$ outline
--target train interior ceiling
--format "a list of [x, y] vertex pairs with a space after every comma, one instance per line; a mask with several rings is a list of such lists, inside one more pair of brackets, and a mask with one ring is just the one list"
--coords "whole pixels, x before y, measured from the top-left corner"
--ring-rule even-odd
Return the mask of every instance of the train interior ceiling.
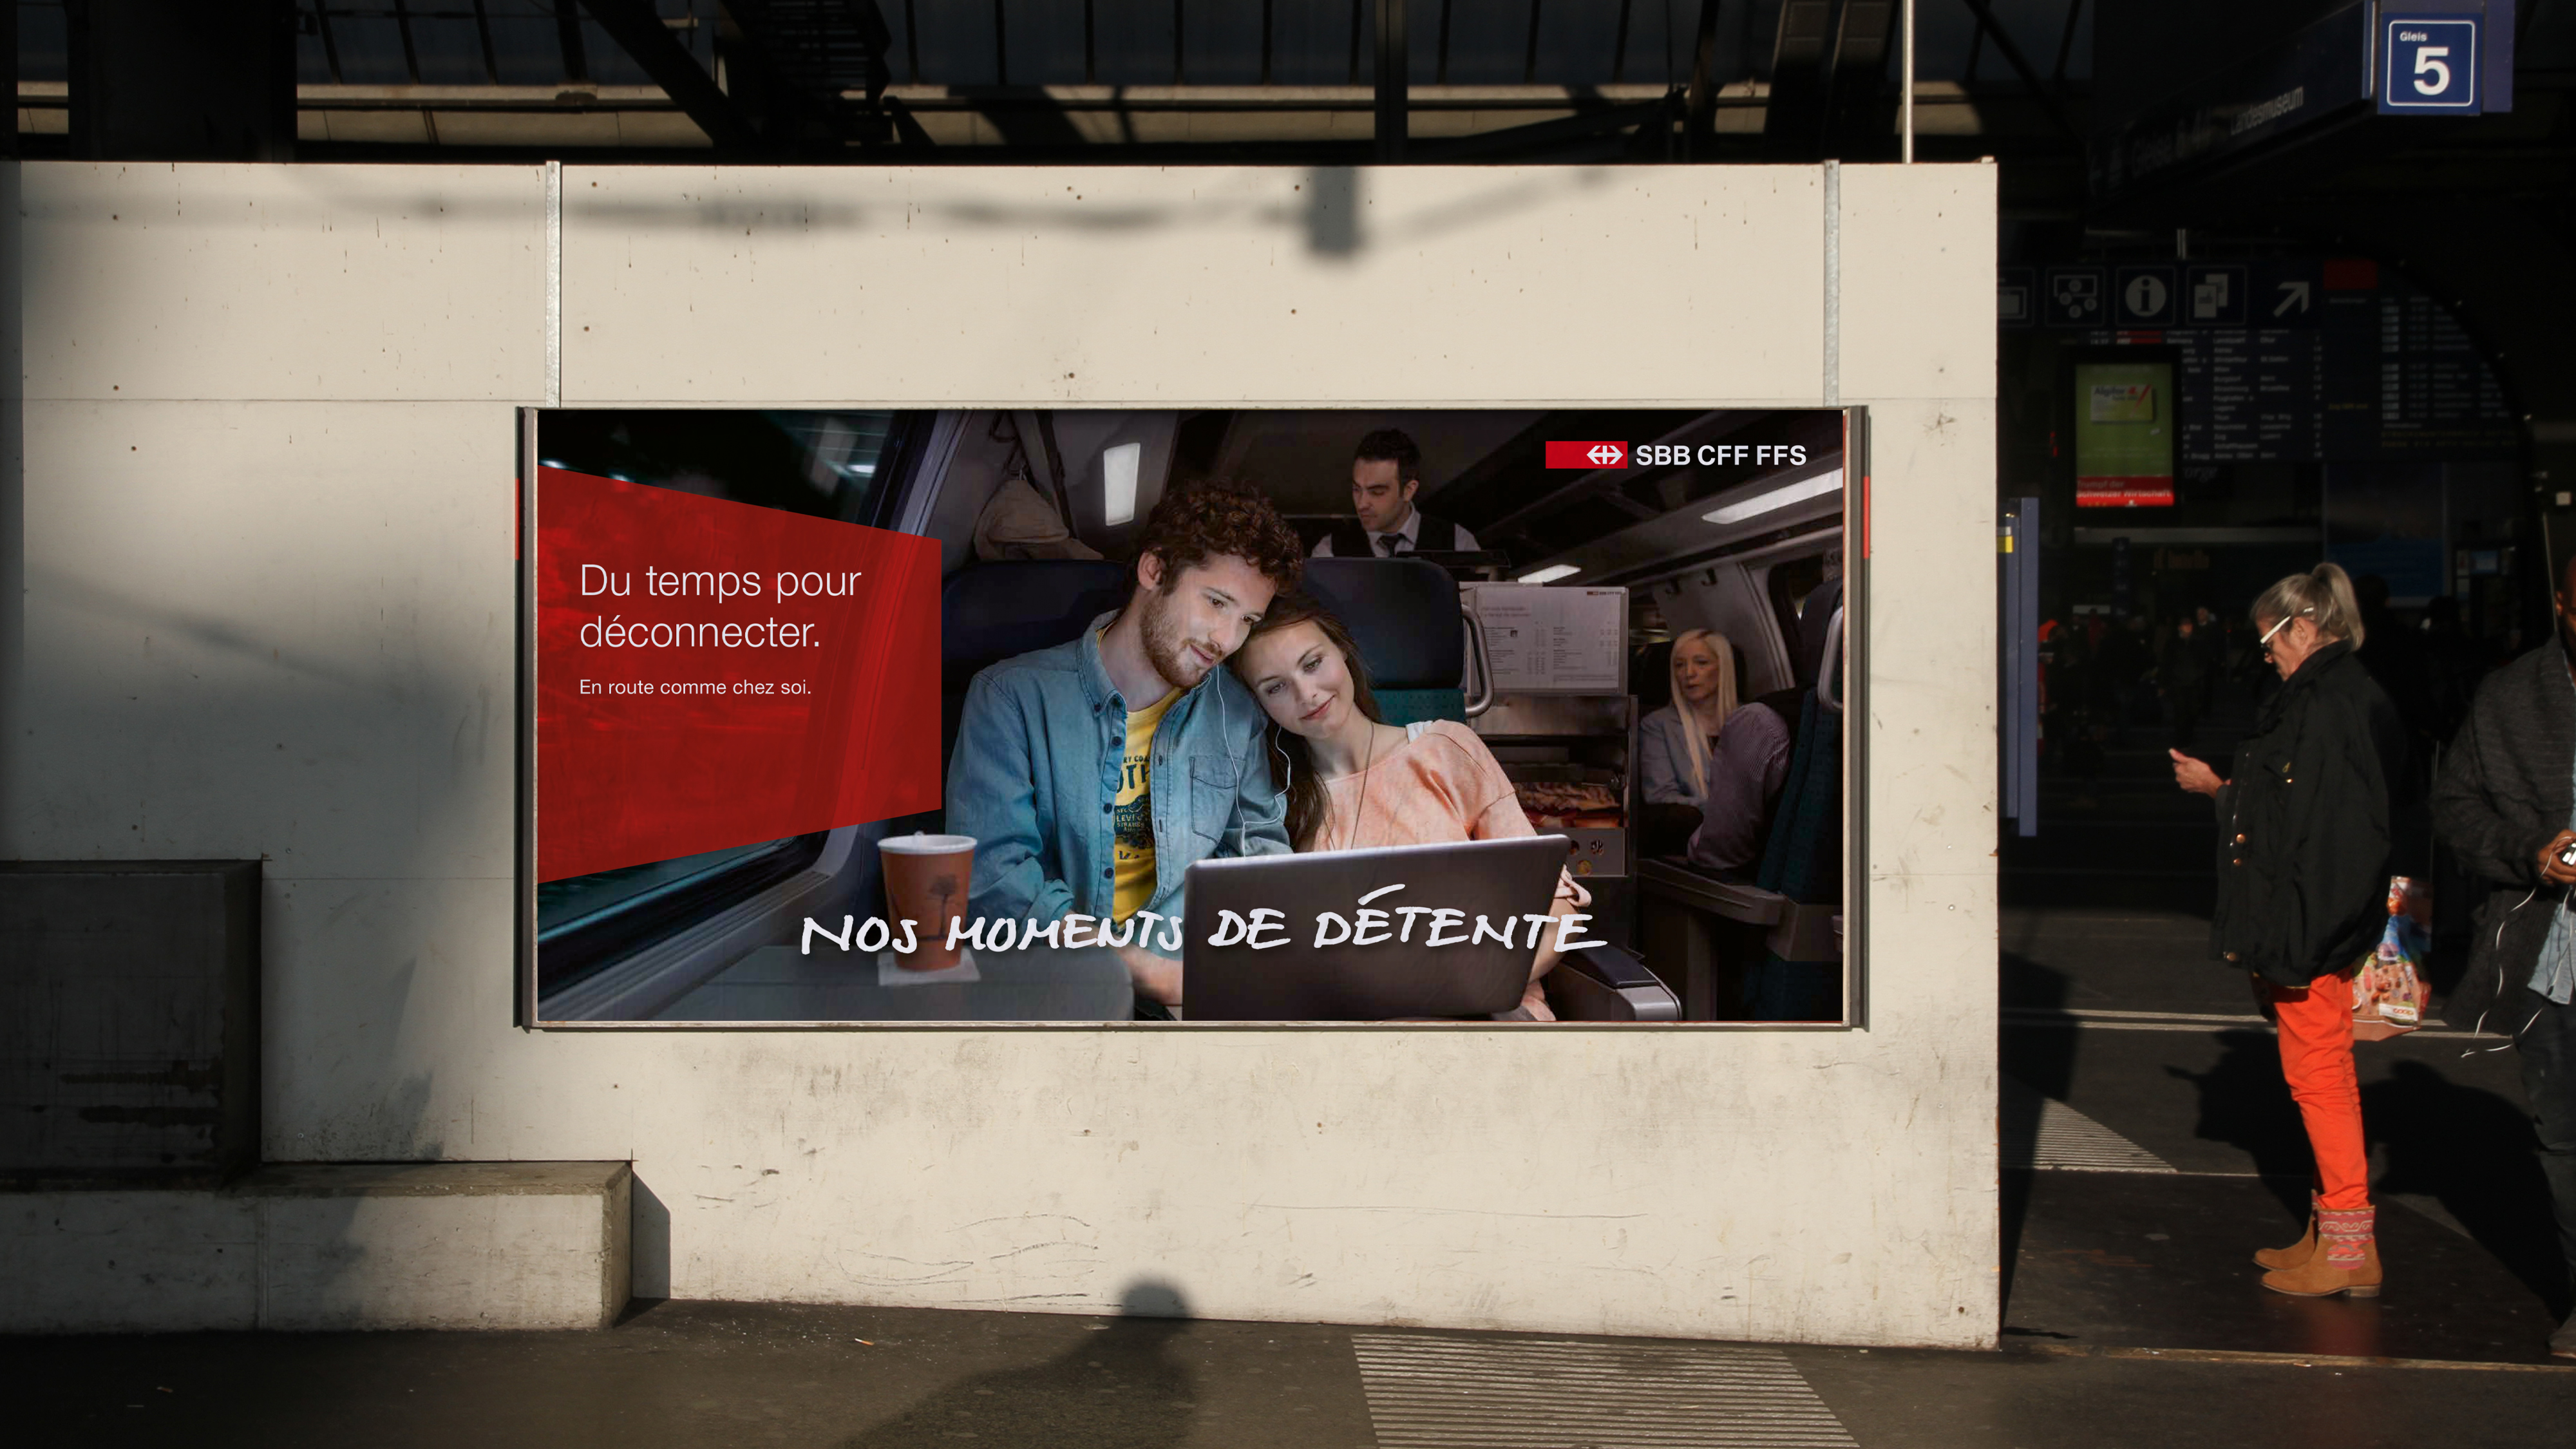
[[[1594, 902], [1594, 929], [1650, 974], [1663, 1006], [1647, 1019], [1842, 1022], [1849, 974], [1842, 949], [1841, 606], [1848, 421], [1843, 411], [1662, 411], [552, 411], [540, 414], [537, 447], [543, 465], [936, 537], [942, 546], [944, 753], [967, 680], [991, 661], [1063, 641], [1120, 598], [1137, 534], [1163, 494], [1201, 478], [1240, 480], [1265, 492], [1311, 548], [1352, 516], [1351, 465], [1362, 434], [1400, 427], [1422, 452], [1418, 508], [1467, 529], [1478, 547], [1420, 559], [1312, 564], [1306, 585], [1346, 617], [1393, 717], [1463, 719], [1493, 749], [1541, 833], [1563, 833]], [[880, 913], [877, 837], [940, 825], [936, 811], [540, 884], [537, 905], [537, 1019], [550, 1022], [846, 1019], [850, 1008], [828, 991], [750, 984], [805, 918]], [[1644, 798], [1639, 723], [1670, 700], [1673, 638], [1697, 628], [1730, 641], [1739, 700], [1776, 709], [1797, 749], [1750, 833], [1757, 857], [1723, 870], [1687, 860], [1698, 810]], [[1591, 637], [1623, 640], [1592, 672], [1534, 678], [1488, 648], [1499, 612], [1534, 589], [1593, 611]], [[1632, 439], [1650, 467], [1548, 469], [1549, 440]], [[1458, 600], [1454, 623], [1368, 603], [1383, 569]], [[1776, 850], [1788, 814], [1811, 822], [1786, 861]]]

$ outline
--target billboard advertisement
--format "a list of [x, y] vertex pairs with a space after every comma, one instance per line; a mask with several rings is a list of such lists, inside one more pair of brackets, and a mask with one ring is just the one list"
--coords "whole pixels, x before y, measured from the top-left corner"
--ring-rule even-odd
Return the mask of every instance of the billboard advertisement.
[[832, 411], [538, 410], [522, 418], [523, 782], [521, 1019], [534, 1026], [940, 1023], [1847, 1023], [1854, 976], [1842, 944], [1855, 835], [1843, 787], [1859, 580], [1843, 544], [1862, 484], [1859, 417], [1839, 410], [851, 409]]
[[2077, 507], [2163, 507], [2175, 504], [2176, 446], [2174, 367], [2167, 361], [2078, 361], [2074, 367], [2075, 414], [2073, 428]]

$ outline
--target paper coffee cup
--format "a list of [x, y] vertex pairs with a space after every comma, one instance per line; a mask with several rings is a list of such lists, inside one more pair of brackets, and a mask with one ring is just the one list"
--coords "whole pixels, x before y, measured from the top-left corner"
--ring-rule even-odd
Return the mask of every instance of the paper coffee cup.
[[918, 949], [910, 953], [894, 952], [897, 966], [926, 972], [957, 966], [963, 949], [947, 945], [952, 921], [962, 921], [968, 906], [975, 838], [961, 835], [913, 833], [879, 840], [889, 923], [911, 921]]

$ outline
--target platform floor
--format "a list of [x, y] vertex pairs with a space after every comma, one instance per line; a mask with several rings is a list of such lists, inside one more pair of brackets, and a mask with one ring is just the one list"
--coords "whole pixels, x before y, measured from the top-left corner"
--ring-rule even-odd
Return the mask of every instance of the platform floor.
[[706, 1449], [754, 1444], [814, 1449], [947, 1449], [977, 1443], [1073, 1449], [1403, 1449], [1407, 1446], [1807, 1445], [1894, 1449], [2080, 1444], [2099, 1449], [2189, 1444], [2378, 1446], [2562, 1444], [2576, 1418], [2576, 1370], [2439, 1370], [2091, 1352], [1954, 1353], [1357, 1330], [1326, 1326], [670, 1302], [595, 1333], [212, 1335], [0, 1341], [0, 1393], [15, 1444], [290, 1449], [475, 1445], [499, 1449]]
[[2546, 1357], [2546, 1335], [2569, 1306], [2511, 1052], [2444, 1030], [2362, 1048], [2365, 1104], [2389, 1278], [2385, 1297], [2365, 1302], [2291, 1300], [2260, 1291], [2249, 1251], [2294, 1238], [2305, 1202], [2306, 1148], [2265, 1031], [2239, 979], [2205, 962], [2207, 808], [2169, 792], [2151, 738], [2112, 752], [2097, 781], [2050, 781], [2048, 826], [2037, 842], [2007, 841], [2001, 963], [2006, 1321], [2003, 1352], [1955, 1353], [1357, 1329], [1330, 1326], [674, 1302], [641, 1306], [607, 1333], [212, 1335], [0, 1341], [0, 1415], [24, 1444], [229, 1446], [786, 1446], [859, 1449], [967, 1445], [1309, 1447], [1854, 1446], [2286, 1446], [2562, 1445], [2576, 1436], [2576, 1365]]

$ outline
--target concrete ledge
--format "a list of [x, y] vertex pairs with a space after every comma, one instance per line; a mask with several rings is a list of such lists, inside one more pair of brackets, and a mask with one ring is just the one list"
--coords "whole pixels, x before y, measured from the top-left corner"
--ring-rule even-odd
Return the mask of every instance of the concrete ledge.
[[631, 1170], [624, 1162], [297, 1165], [266, 1168], [220, 1190], [0, 1193], [0, 1332], [36, 1333], [266, 1329], [553, 1329], [606, 1327], [629, 1295]]

